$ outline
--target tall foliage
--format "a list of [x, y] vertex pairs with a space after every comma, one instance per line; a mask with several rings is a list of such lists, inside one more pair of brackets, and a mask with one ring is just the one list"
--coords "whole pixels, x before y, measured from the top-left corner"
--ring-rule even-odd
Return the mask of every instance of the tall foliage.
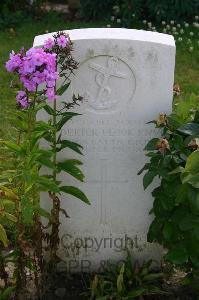
[[145, 190], [157, 176], [160, 180], [158, 186], [153, 190], [152, 195], [154, 199], [153, 206], [151, 213], [155, 216], [148, 233], [148, 242], [157, 242], [165, 247], [168, 251], [165, 258], [172, 263], [182, 268], [188, 273], [188, 277], [198, 276], [199, 266], [199, 205], [198, 199], [199, 177], [199, 113], [198, 109], [191, 109], [187, 114], [178, 108], [176, 114], [175, 112], [170, 115], [161, 114], [157, 120], [153, 121], [156, 127], [162, 129], [162, 137], [150, 140], [146, 146], [147, 156], [150, 160], [143, 168], [139, 174], [146, 170], [143, 180]]
[[[13, 130], [12, 140], [6, 141], [1, 141], [1, 146], [8, 156], [6, 160], [2, 160], [0, 183], [1, 210], [0, 239], [5, 248], [9, 245], [5, 224], [9, 221], [13, 223], [14, 251], [7, 256], [1, 254], [0, 265], [1, 276], [4, 280], [5, 285], [9, 286], [9, 275], [5, 268], [8, 260], [14, 262], [15, 270], [13, 275], [16, 282], [16, 300], [26, 285], [28, 268], [33, 277], [37, 292], [37, 299], [41, 298], [41, 278], [45, 268], [43, 241], [47, 242], [49, 246], [51, 267], [56, 261], [59, 244], [60, 213], [68, 214], [61, 208], [60, 196], [61, 192], [72, 195], [88, 204], [89, 201], [83, 192], [76, 187], [63, 185], [61, 181], [57, 181], [57, 173], [66, 172], [78, 180], [83, 181], [84, 176], [79, 167], [82, 163], [75, 159], [57, 161], [57, 153], [68, 147], [78, 153], [82, 155], [82, 147], [78, 144], [68, 140], [62, 139], [61, 130], [66, 123], [78, 114], [69, 110], [80, 104], [82, 98], [73, 96], [72, 101], [64, 102], [62, 107], [57, 108], [58, 98], [66, 91], [70, 84], [70, 75], [78, 66], [71, 55], [72, 43], [68, 35], [60, 31], [52, 39], [48, 39], [42, 49], [32, 48], [26, 52], [22, 49], [18, 54], [12, 52], [6, 65], [7, 71], [15, 73], [16, 79], [12, 84], [19, 90], [16, 97], [17, 103], [17, 109], [13, 113], [11, 119]], [[51, 212], [45, 211], [41, 206], [39, 195], [41, 191], [48, 193], [53, 205]], [[45, 121], [37, 118], [37, 113], [43, 110], [49, 114], [49, 120]], [[46, 232], [41, 221], [41, 217], [47, 218], [50, 232]], [[45, 175], [40, 172], [43, 165], [52, 171]], [[41, 146], [40, 140], [44, 138], [49, 145], [48, 149]], [[57, 88], [56, 82], [58, 78], [63, 78], [61, 87]], [[52, 101], [52, 106], [47, 102]], [[60, 65], [58, 73], [58, 64]]]

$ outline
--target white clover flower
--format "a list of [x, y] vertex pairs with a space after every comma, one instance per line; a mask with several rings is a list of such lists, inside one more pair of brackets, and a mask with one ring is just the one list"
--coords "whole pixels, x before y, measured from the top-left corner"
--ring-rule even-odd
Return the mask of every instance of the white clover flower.
[[166, 28], [169, 29], [171, 28], [170, 25], [167, 25]]
[[119, 24], [121, 23], [121, 19], [118, 18], [117, 21], [118, 25]]
[[181, 24], [177, 24], [177, 27], [180, 28], [181, 28]]
[[178, 40], [180, 43], [182, 41], [182, 37], [179, 37]]
[[148, 22], [148, 27], [151, 28], [152, 27], [152, 23], [150, 22]]
[[163, 30], [164, 33], [167, 33], [167, 29], [165, 27]]
[[111, 21], [114, 21], [115, 20], [115, 16], [111, 16]]
[[133, 19], [135, 16], [135, 14], [132, 14]]
[[187, 39], [187, 43], [191, 44], [190, 43], [192, 42], [191, 39]]
[[178, 29], [176, 27], [172, 27], [172, 31], [176, 31]]
[[192, 32], [188, 33], [191, 35], [189, 36], [194, 36], [194, 33]]
[[109, 24], [106, 25], [108, 29], [109, 28], [112, 26]]
[[171, 26], [172, 25], [175, 23], [172, 19], [170, 22]]
[[199, 45], [199, 41], [197, 41], [198, 47]]
[[166, 25], [166, 22], [164, 21], [162, 21], [162, 25]]
[[117, 13], [121, 12], [120, 11], [120, 7], [118, 5], [114, 5], [116, 6], [113, 6], [113, 10]]
[[183, 34], [184, 32], [184, 30], [182, 29], [180, 29], [180, 33]]
[[193, 24], [195, 28], [199, 28], [199, 23], [195, 22]]
[[188, 28], [189, 26], [189, 24], [187, 23], [185, 23], [185, 27]]
[[147, 22], [147, 20], [143, 20], [143, 24], [146, 24]]
[[189, 51], [192, 52], [193, 52], [194, 48], [195, 47], [189, 47]]
[[195, 16], [195, 20], [199, 20], [199, 16]]

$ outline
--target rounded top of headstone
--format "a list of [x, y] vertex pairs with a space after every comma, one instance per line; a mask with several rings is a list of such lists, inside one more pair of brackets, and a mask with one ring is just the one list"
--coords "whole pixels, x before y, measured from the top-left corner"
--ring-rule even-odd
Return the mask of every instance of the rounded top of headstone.
[[[173, 36], [171, 35], [155, 32], [140, 30], [120, 28], [89, 28], [85, 29], [81, 29], [65, 30], [70, 36], [72, 41], [81, 40], [104, 40], [108, 39], [113, 40], [131, 40], [161, 44], [175, 47], [175, 41]], [[53, 36], [56, 32], [36, 36], [34, 42], [34, 47], [38, 47], [43, 45], [45, 40]]]

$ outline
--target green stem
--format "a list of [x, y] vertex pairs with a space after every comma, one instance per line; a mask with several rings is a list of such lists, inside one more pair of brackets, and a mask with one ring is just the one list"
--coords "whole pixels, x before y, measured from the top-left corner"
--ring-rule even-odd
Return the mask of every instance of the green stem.
[[56, 181], [57, 173], [57, 169], [56, 171], [57, 165], [57, 155], [56, 146], [57, 142], [56, 138], [57, 138], [56, 132], [57, 118], [56, 112], [57, 108], [56, 98], [54, 101], [53, 107], [54, 111], [53, 120], [53, 162], [54, 166], [53, 173], [53, 180]]

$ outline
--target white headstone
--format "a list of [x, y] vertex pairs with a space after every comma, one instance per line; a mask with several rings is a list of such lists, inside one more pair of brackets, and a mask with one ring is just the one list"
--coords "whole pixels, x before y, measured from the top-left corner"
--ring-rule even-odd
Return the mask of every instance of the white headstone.
[[[62, 196], [62, 205], [70, 215], [70, 219], [63, 218], [61, 228], [62, 243], [60, 251], [63, 259], [67, 260], [69, 268], [87, 270], [99, 268], [107, 259], [118, 260], [125, 257], [125, 246], [131, 249], [139, 257], [157, 258], [160, 254], [160, 249], [155, 245], [146, 244], [146, 235], [151, 219], [148, 212], [152, 207], [152, 198], [150, 194], [150, 190], [144, 191], [141, 176], [137, 176], [138, 171], [146, 161], [143, 149], [149, 139], [157, 135], [152, 125], [146, 125], [148, 121], [152, 120], [161, 112], [171, 112], [174, 75], [175, 55], [175, 45], [174, 38], [169, 35], [139, 30], [102, 28], [104, 29], [80, 29], [67, 31], [74, 43], [74, 57], [80, 64], [78, 69], [72, 81], [70, 93], [80, 94], [85, 97], [85, 101], [77, 111], [83, 115], [75, 118], [65, 126], [64, 136], [84, 146], [84, 156], [79, 158], [84, 162], [83, 169], [86, 176], [85, 183], [81, 184], [70, 177], [64, 177], [66, 184], [78, 186], [86, 193], [92, 203], [90, 207], [72, 197]], [[47, 38], [54, 34], [46, 34], [35, 37], [34, 46], [41, 46]], [[74, 154], [67, 150], [63, 158], [73, 158]], [[67, 93], [64, 98], [70, 98]]]

